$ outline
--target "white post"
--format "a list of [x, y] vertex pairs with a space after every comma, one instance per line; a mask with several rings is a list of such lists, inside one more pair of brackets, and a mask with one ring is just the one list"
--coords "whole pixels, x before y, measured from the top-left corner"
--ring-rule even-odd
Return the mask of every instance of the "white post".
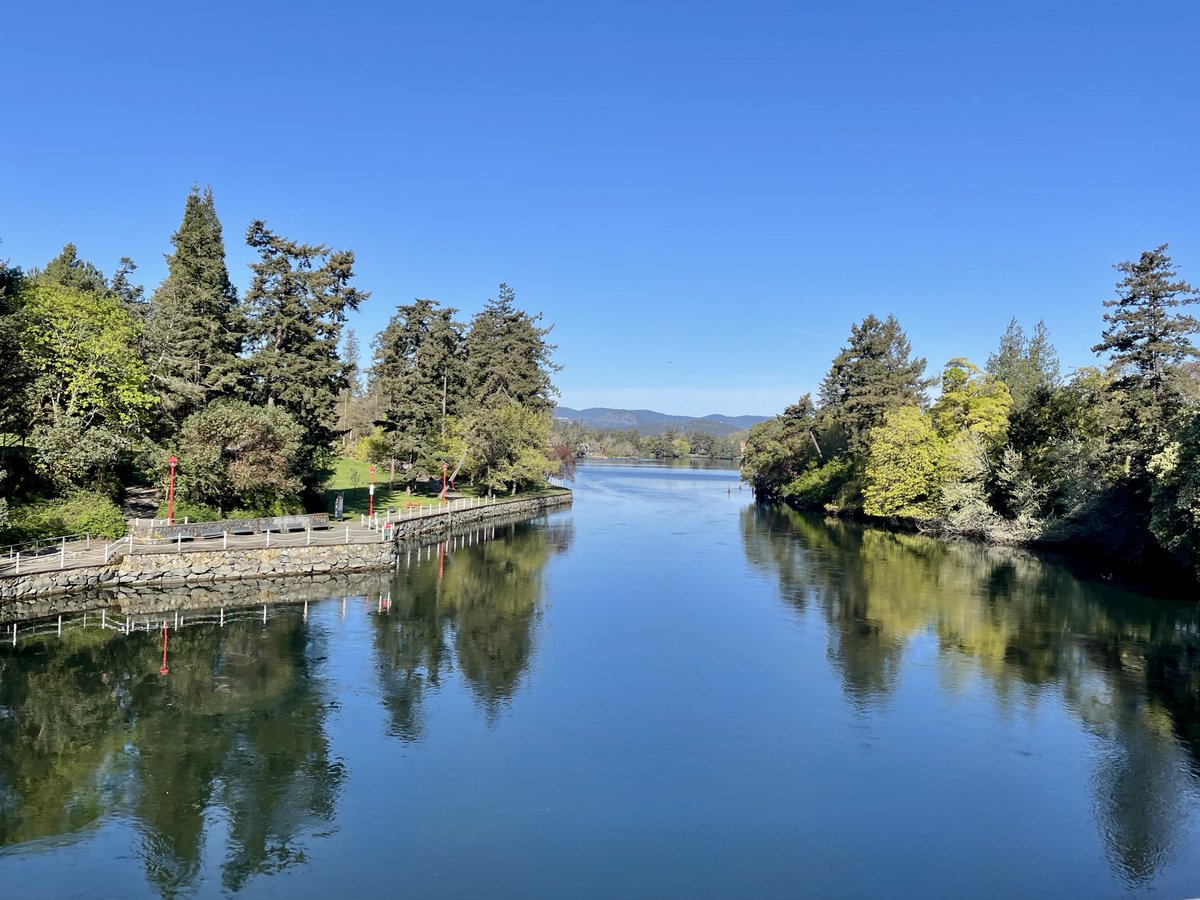
[[267, 605], [264, 603], [262, 613], [262, 620], [264, 625], [266, 624], [267, 616]]
[[223, 540], [222, 548], [223, 550], [227, 549], [227, 540], [228, 534], [227, 530], [223, 530], [222, 535], [222, 542]]
[[265, 546], [268, 547], [270, 546], [270, 534], [271, 534], [270, 530], [266, 530], [265, 535], [266, 542]]
[[102, 609], [102, 621], [101, 626], [103, 630], [106, 626], [106, 610]]
[[306, 527], [306, 545], [311, 545], [311, 539], [312, 531], [311, 527]]
[[60, 570], [65, 568], [65, 536], [62, 540], [60, 547]]
[[16, 556], [15, 569], [16, 574], [19, 575], [20, 573], [20, 552], [17, 552]]
[[85, 534], [85, 539], [86, 545], [85, 549], [90, 549], [90, 533]]
[[62, 616], [60, 613], [57, 620], [57, 635], [61, 638], [62, 628]]
[[222, 606], [220, 609], [220, 627], [223, 627], [224, 623], [224, 609]]
[[179, 532], [177, 536], [177, 552], [182, 552], [182, 539], [183, 533]]
[[349, 543], [350, 541], [349, 526], [347, 525], [345, 529], [345, 543]]

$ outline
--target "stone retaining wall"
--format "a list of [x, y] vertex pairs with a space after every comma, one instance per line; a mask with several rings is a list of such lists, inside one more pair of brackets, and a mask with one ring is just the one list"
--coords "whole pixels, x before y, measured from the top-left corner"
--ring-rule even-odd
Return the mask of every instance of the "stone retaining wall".
[[141, 553], [123, 556], [106, 565], [72, 568], [0, 579], [0, 611], [16, 601], [31, 602], [38, 597], [120, 588], [188, 584], [278, 576], [386, 569], [395, 566], [399, 545], [499, 518], [530, 518], [571, 504], [573, 495], [569, 493], [479, 506], [437, 515], [395, 522], [394, 541], [268, 548]]

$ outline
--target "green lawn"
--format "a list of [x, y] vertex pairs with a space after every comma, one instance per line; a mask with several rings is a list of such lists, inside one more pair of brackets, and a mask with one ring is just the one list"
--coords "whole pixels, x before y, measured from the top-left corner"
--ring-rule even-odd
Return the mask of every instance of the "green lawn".
[[[328, 514], [333, 515], [336, 493], [345, 492], [344, 512], [347, 517], [356, 517], [367, 514], [369, 505], [368, 485], [370, 480], [369, 464], [340, 456], [336, 462], [335, 473], [326, 484], [326, 507]], [[386, 509], [390, 505], [403, 509], [405, 503], [418, 502], [427, 505], [436, 505], [439, 500], [439, 493], [437, 489], [424, 493], [406, 495], [398, 480], [395, 491], [389, 491], [387, 484], [387, 469], [383, 466], [377, 466], [375, 476], [376, 489], [374, 505], [376, 510]], [[474, 486], [459, 484], [454, 496], [480, 496], [482, 492], [477, 492]], [[561, 488], [548, 488], [544, 490], [520, 493], [519, 497], [536, 497], [562, 492]], [[509, 498], [506, 492], [498, 495], [499, 499]]]

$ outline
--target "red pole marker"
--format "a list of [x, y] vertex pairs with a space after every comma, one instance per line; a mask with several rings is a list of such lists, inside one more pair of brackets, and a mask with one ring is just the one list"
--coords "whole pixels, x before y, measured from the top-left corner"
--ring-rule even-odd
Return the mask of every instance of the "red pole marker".
[[161, 676], [166, 676], [169, 671], [167, 660], [168, 632], [168, 623], [166, 619], [163, 620], [163, 652], [162, 663], [159, 671]]

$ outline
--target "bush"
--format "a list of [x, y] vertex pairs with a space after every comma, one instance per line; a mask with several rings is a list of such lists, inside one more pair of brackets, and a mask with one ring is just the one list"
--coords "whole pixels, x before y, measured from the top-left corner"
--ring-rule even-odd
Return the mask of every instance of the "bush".
[[89, 533], [94, 536], [113, 539], [123, 536], [127, 531], [127, 525], [121, 510], [107, 495], [78, 490], [67, 497], [13, 507], [11, 511], [11, 529], [8, 539], [15, 543], [76, 533]]
[[[181, 523], [185, 518], [190, 522], [209, 522], [221, 519], [221, 515], [216, 507], [189, 501], [176, 499], [173, 510], [174, 520]], [[168, 505], [164, 503], [159, 506], [156, 515], [158, 519], [168, 519]]]

